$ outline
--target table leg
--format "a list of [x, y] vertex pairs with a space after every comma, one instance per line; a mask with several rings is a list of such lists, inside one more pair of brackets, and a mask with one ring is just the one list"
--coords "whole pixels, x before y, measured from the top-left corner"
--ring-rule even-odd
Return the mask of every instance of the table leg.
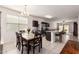
[[29, 40], [27, 43], [27, 54], [29, 54]]
[[42, 37], [40, 38], [41, 44], [41, 49], [42, 47]]
[[62, 35], [60, 35], [60, 42], [62, 42]]

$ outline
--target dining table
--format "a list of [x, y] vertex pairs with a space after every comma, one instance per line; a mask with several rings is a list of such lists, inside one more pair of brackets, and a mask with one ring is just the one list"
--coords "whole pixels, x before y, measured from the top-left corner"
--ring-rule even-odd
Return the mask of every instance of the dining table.
[[[27, 53], [28, 55], [30, 51], [30, 47], [29, 43], [33, 40], [34, 40], [34, 34], [30, 33], [29, 34], [27, 33], [23, 33], [22, 36], [24, 38], [23, 41], [27, 42]], [[40, 40], [41, 46], [42, 49], [42, 36]], [[40, 38], [40, 37], [39, 36], [39, 38]]]

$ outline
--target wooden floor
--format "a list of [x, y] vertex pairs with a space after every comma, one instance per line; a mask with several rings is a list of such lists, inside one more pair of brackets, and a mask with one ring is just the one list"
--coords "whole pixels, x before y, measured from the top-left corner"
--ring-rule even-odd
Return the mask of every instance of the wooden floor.
[[[66, 44], [62, 50], [60, 54], [79, 54], [79, 48], [78, 45], [79, 47], [79, 42], [74, 41], [70, 40], [66, 43]], [[77, 49], [77, 47], [78, 47], [78, 48]]]

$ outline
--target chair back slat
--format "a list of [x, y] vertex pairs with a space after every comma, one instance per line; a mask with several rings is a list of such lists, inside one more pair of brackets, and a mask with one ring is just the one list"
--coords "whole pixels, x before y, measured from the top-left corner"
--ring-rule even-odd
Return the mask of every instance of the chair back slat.
[[21, 42], [20, 41], [20, 35], [17, 31], [16, 34], [17, 41]]

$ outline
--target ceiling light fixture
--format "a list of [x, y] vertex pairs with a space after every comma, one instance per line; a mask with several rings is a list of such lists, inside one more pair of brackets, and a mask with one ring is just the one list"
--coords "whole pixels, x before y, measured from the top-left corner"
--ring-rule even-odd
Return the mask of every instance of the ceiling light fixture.
[[52, 18], [52, 16], [51, 15], [47, 15], [44, 17], [48, 18]]
[[28, 13], [27, 5], [24, 5], [24, 9], [21, 13], [21, 15], [25, 17], [29, 16], [29, 11]]
[[[21, 16], [26, 17], [24, 18], [30, 19], [28, 18], [30, 15], [28, 11], [28, 6], [26, 5], [24, 5], [24, 8], [22, 12], [21, 11]], [[27, 25], [26, 23], [26, 28], [29, 29], [28, 23]]]

